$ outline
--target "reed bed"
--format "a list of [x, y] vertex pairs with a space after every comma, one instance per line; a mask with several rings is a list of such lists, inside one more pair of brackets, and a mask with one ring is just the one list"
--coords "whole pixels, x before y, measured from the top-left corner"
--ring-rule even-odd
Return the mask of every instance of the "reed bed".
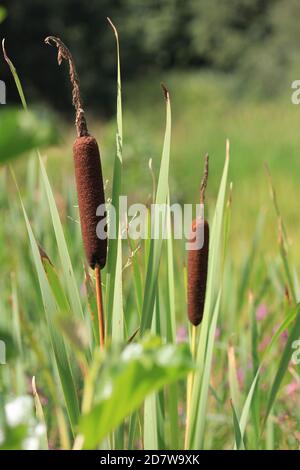
[[[7, 338], [7, 365], [0, 368], [2, 392], [0, 403], [0, 429], [4, 430], [0, 448], [25, 447], [26, 437], [31, 436], [38, 448], [91, 449], [246, 449], [299, 448], [295, 423], [299, 416], [296, 408], [282, 400], [289, 373], [298, 384], [299, 371], [292, 361], [293, 345], [300, 335], [299, 296], [298, 278], [289, 258], [289, 244], [271, 177], [269, 183], [279, 225], [279, 256], [266, 272], [252, 262], [262, 231], [260, 218], [243, 269], [236, 274], [229, 245], [233, 194], [229, 184], [230, 147], [227, 139], [217, 199], [206, 198], [206, 220], [195, 221], [194, 228], [204, 223], [204, 246], [194, 253], [186, 253], [181, 242], [173, 237], [122, 241], [121, 222], [117, 221], [117, 238], [105, 242], [95, 238], [95, 207], [105, 200], [99, 150], [95, 137], [89, 136], [78, 87], [78, 78], [71, 55], [61, 42], [52, 38], [58, 47], [59, 62], [65, 59], [69, 62], [78, 137], [74, 145], [75, 179], [67, 188], [61, 183], [59, 199], [57, 192], [57, 182], [48, 176], [49, 162], [35, 149], [25, 165], [26, 183], [22, 185], [18, 168], [1, 169], [6, 221], [14, 220], [14, 232], [8, 234], [12, 239], [14, 253], [10, 253], [9, 299], [1, 298], [1, 338]], [[122, 185], [126, 154], [123, 149], [122, 91], [119, 40], [116, 28], [109, 19], [117, 46], [117, 114], [115, 155], [109, 157], [113, 175], [108, 197], [117, 207]], [[166, 114], [165, 131], [157, 181], [153, 174], [153, 201], [165, 205], [171, 198], [169, 176], [172, 170], [171, 113], [172, 93], [163, 85], [163, 95]], [[260, 323], [265, 299], [271, 299], [283, 313], [276, 325], [268, 316], [268, 330], [274, 332], [263, 348], [260, 343], [264, 330]], [[9, 423], [9, 410], [19, 399], [28, 404], [28, 415], [20, 427]], [[26, 106], [25, 95], [13, 64], [5, 50], [5, 58], [15, 79], [22, 103]], [[172, 234], [172, 217], [167, 205], [163, 214], [167, 233]], [[208, 172], [207, 159], [199, 198], [203, 204]], [[199, 157], [195, 155], [194, 188], [200, 179]], [[259, 280], [254, 290], [250, 281], [253, 272]], [[214, 155], [210, 158], [210, 169], [214, 171]], [[76, 184], [79, 209], [76, 207]]]

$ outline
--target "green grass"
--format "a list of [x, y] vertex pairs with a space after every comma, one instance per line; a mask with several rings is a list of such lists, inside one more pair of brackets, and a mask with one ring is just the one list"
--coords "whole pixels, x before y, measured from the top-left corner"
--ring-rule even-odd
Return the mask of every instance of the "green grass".
[[[195, 73], [183, 74], [174, 73], [162, 78], [169, 88], [171, 100], [164, 104], [156, 76], [127, 87], [123, 84], [124, 103], [122, 112], [120, 71], [118, 67], [117, 122], [93, 123], [91, 130], [99, 139], [107, 185], [106, 194], [115, 200], [119, 193], [128, 195], [130, 202], [146, 202], [151, 197], [162, 203], [168, 200], [184, 203], [197, 202], [204, 152], [210, 153], [210, 173], [206, 199], [206, 208], [211, 231], [207, 294], [203, 324], [194, 331], [189, 327], [186, 314], [186, 253], [180, 240], [117, 241], [109, 244], [108, 265], [103, 277], [108, 331], [107, 349], [102, 353], [98, 347], [93, 274], [85, 265], [76, 201], [71, 152], [74, 129], [65, 128], [65, 140], [39, 157], [35, 153], [12, 164], [20, 195], [7, 167], [0, 167], [0, 203], [4, 221], [0, 229], [1, 301], [0, 338], [7, 338], [8, 363], [0, 367], [0, 427], [6, 430], [4, 447], [21, 447], [26, 428], [9, 429], [3, 414], [4, 403], [18, 396], [31, 393], [27, 386], [35, 375], [37, 390], [35, 395], [36, 419], [46, 424], [48, 445], [43, 437], [42, 447], [54, 448], [184, 448], [226, 449], [235, 448], [299, 448], [297, 425], [300, 418], [298, 394], [287, 394], [287, 384], [299, 380], [299, 366], [291, 364], [292, 342], [299, 337], [298, 277], [300, 257], [295, 238], [299, 230], [297, 199], [298, 109], [287, 95], [275, 101], [256, 102], [249, 97], [239, 98], [234, 91], [234, 79]], [[279, 208], [270, 197], [270, 183], [263, 168], [265, 160], [269, 164]], [[184, 344], [177, 344], [176, 333], [181, 328], [187, 329]], [[287, 233], [278, 245], [278, 216]], [[262, 304], [268, 312], [262, 320], [255, 315]], [[167, 230], [171, 232], [170, 214], [166, 210]], [[149, 170], [148, 159], [152, 158], [154, 174]], [[125, 341], [138, 331], [130, 345]], [[289, 338], [284, 344], [282, 336], [287, 331]], [[38, 245], [45, 251], [41, 257]], [[187, 410], [189, 418], [186, 431]]]

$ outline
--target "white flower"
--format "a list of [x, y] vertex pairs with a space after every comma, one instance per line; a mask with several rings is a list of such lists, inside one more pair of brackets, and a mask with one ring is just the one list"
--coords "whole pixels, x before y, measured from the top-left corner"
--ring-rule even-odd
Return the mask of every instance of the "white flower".
[[123, 351], [121, 357], [124, 362], [126, 362], [132, 359], [138, 358], [141, 354], [142, 350], [143, 349], [141, 345], [136, 343], [133, 343], [126, 347]]
[[39, 450], [39, 445], [40, 443], [38, 437], [27, 437], [27, 438], [23, 440], [22, 446], [23, 450]]
[[9, 402], [5, 406], [5, 412], [7, 424], [11, 427], [15, 427], [21, 424], [26, 424], [32, 416], [32, 398], [29, 396], [20, 396]]

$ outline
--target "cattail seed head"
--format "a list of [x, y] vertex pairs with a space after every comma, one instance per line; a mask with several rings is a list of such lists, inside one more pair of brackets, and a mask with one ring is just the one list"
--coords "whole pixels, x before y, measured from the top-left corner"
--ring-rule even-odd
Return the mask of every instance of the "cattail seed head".
[[98, 238], [96, 231], [97, 225], [101, 219], [96, 213], [98, 206], [106, 203], [105, 202], [101, 164], [99, 150], [95, 137], [89, 136], [78, 137], [75, 141], [73, 148], [74, 163], [80, 219], [83, 241], [86, 255], [89, 265], [93, 270], [97, 264], [102, 269], [106, 262], [107, 240]]
[[[192, 235], [190, 239], [190, 243], [194, 243], [198, 240], [203, 240], [202, 248], [192, 249], [188, 250], [188, 264], [187, 268], [188, 272], [188, 287], [187, 291], [188, 301], [188, 319], [195, 327], [201, 323], [203, 316], [205, 300], [208, 267], [209, 245], [209, 225], [202, 215], [199, 219], [193, 220], [192, 227]], [[208, 154], [205, 157], [205, 167], [200, 189], [200, 203], [204, 205], [205, 192], [208, 176]]]
[[[193, 233], [195, 234], [191, 240], [191, 242], [195, 241], [198, 231], [203, 230], [204, 236], [203, 244], [202, 248], [194, 250], [189, 250], [188, 255], [188, 317], [190, 322], [195, 326], [199, 325], [202, 320], [204, 310], [208, 265], [209, 243], [209, 225], [207, 221], [200, 221], [193, 220]], [[197, 237], [200, 237], [199, 232]]]
[[[60, 65], [63, 59], [67, 61], [69, 65], [69, 70], [70, 80], [72, 87], [72, 99], [76, 112], [76, 116], [75, 123], [78, 137], [75, 141], [73, 148], [73, 152], [80, 219], [83, 241], [87, 259], [90, 267], [93, 269], [98, 265], [101, 269], [106, 265], [107, 238], [98, 238], [96, 230], [98, 224], [101, 220], [96, 214], [98, 206], [105, 204], [105, 200], [100, 155], [98, 145], [94, 137], [90, 136], [88, 130], [80, 92], [79, 80], [73, 58], [69, 50], [59, 37], [50, 36], [45, 39], [46, 44], [54, 44], [58, 50], [58, 64]], [[106, 217], [105, 212], [102, 219]]]

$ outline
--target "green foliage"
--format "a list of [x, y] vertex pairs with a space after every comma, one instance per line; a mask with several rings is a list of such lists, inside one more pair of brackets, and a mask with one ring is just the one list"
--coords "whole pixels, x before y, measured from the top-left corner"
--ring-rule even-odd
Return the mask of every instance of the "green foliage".
[[[16, 55], [22, 49], [18, 46], [22, 41], [27, 45], [18, 56], [17, 61], [26, 82], [33, 90], [36, 98], [42, 96], [61, 111], [71, 110], [69, 83], [55, 67], [55, 60], [45, 49], [42, 38], [50, 32], [62, 38], [75, 54], [87, 108], [104, 114], [113, 112], [114, 85], [111, 79], [115, 64], [111, 51], [112, 39], [106, 19], [108, 15], [117, 26], [122, 40], [123, 70], [128, 81], [148, 74], [149, 69], [202, 68], [228, 72], [240, 78], [239, 92], [246, 93], [253, 92], [269, 96], [281, 92], [295, 70], [298, 59], [299, 30], [298, 26], [299, 6], [297, 0], [264, 0], [233, 0], [229, 2], [221, 2], [217, 0], [165, 0], [161, 3], [156, 0], [112, 2], [108, 0], [93, 0], [73, 3], [68, 0], [55, 0], [43, 3], [30, 0], [21, 3], [17, 0], [10, 0], [7, 9], [7, 18], [3, 25], [2, 35], [7, 38], [9, 50]], [[37, 60], [42, 74], [31, 73]]]
[[99, 370], [94, 380], [95, 395], [89, 412], [81, 417], [79, 428], [85, 439], [84, 444], [85, 448], [93, 448], [102, 441], [105, 436], [116, 428], [129, 414], [138, 409], [147, 395], [172, 382], [184, 378], [193, 366], [188, 346], [161, 345], [159, 340], [155, 338], [146, 338], [143, 342], [129, 345], [122, 349], [116, 347], [107, 354], [106, 360], [99, 361]]
[[2, 23], [5, 19], [7, 15], [6, 9], [0, 5], [0, 23]]
[[38, 113], [35, 112], [3, 107], [5, 109], [1, 109], [0, 118], [1, 135], [0, 136], [0, 161], [2, 164], [25, 153], [38, 147], [44, 147], [57, 142], [57, 130], [49, 118]]

